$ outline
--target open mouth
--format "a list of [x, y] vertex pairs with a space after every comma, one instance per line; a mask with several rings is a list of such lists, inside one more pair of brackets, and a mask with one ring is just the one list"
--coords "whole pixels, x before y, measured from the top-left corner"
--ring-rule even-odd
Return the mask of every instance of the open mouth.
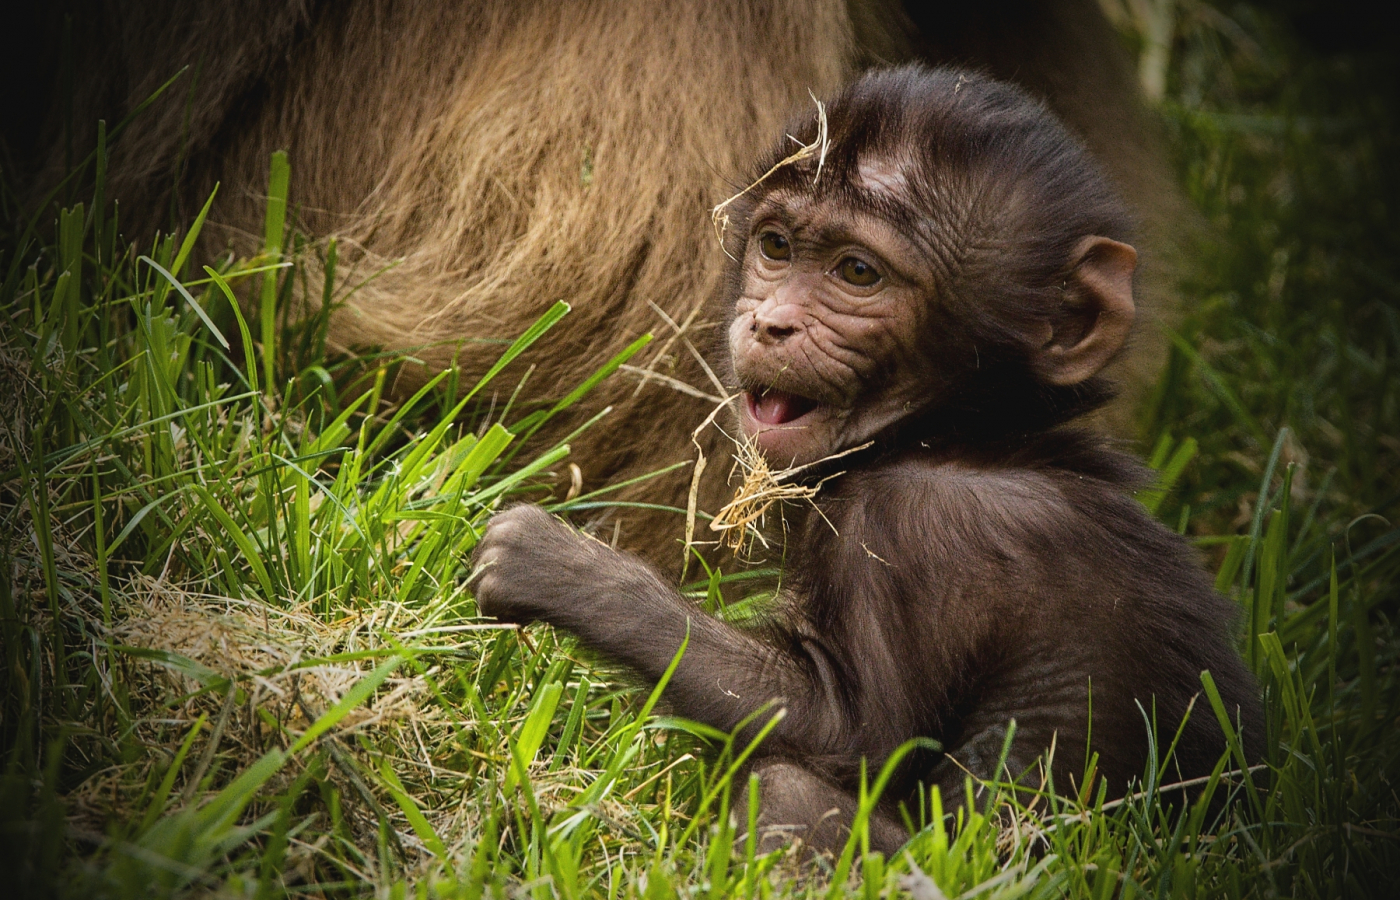
[[745, 400], [749, 416], [760, 425], [771, 427], [786, 425], [802, 417], [820, 405], [816, 400], [773, 389], [745, 391]]

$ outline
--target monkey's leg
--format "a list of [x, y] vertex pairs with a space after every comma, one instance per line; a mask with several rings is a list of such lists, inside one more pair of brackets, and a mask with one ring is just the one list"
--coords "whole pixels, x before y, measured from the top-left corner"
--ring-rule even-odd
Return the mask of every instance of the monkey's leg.
[[[1029, 791], [1043, 785], [1040, 768], [1036, 764], [1043, 748], [1050, 745], [1054, 733], [1043, 734], [1033, 726], [1018, 730], [1011, 748], [1006, 747], [1008, 728], [998, 716], [990, 716], [988, 724], [975, 718], [969, 720], [977, 730], [950, 750], [928, 773], [928, 783], [939, 788], [946, 822], [951, 826], [959, 809], [966, 807], [968, 799], [968, 779], [972, 780], [972, 799], [976, 808], [985, 813], [996, 792], [983, 782], [995, 782], [1005, 785], [1018, 785], [1021, 802], [1029, 802]], [[1080, 760], [1070, 749], [1062, 750], [1062, 755], [1074, 761]]]
[[[752, 771], [758, 778], [759, 799], [757, 823], [759, 853], [767, 853], [800, 839], [809, 854], [840, 854], [847, 842], [858, 806], [857, 797], [797, 764], [787, 761], [760, 762]], [[903, 826], [877, 808], [869, 818], [869, 841], [871, 850], [879, 851], [889, 857], [907, 842], [910, 836]], [[732, 808], [742, 825], [746, 824], [749, 796], [747, 785]]]

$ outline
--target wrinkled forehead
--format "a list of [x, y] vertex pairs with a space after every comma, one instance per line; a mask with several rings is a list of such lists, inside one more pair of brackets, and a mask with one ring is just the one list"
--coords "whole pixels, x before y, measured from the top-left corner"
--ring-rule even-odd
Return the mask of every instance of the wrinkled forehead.
[[780, 206], [795, 215], [807, 218], [814, 216], [858, 216], [867, 220], [877, 220], [907, 234], [915, 234], [932, 224], [937, 215], [918, 186], [920, 181], [915, 164], [900, 154], [867, 149], [860, 153], [834, 154], [818, 168], [818, 159], [809, 158], [781, 170], [765, 185], [755, 213]]

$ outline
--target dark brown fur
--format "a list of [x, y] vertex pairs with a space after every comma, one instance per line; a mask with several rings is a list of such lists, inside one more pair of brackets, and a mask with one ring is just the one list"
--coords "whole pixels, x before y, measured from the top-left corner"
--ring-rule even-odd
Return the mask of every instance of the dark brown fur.
[[[400, 389], [455, 359], [470, 374], [486, 369], [500, 345], [478, 339], [513, 337], [558, 298], [574, 305], [571, 319], [501, 377], [507, 386], [534, 364], [528, 395], [559, 396], [646, 330], [659, 338], [637, 363], [712, 393], [698, 362], [650, 304], [689, 326], [691, 343], [704, 348], [722, 311], [713, 303], [723, 265], [705, 211], [731, 193], [750, 161], [753, 134], [774, 134], [783, 121], [872, 63], [924, 58], [987, 66], [1042, 93], [1098, 153], [1149, 223], [1175, 222], [1177, 203], [1152, 126], [1138, 104], [1132, 72], [1093, 0], [974, 5], [824, 0], [771, 4], [682, 0], [660, 3], [377, 0], [229, 0], [183, 4], [164, 0], [71, 0], [75, 77], [71, 140], [64, 141], [65, 102], [54, 102], [46, 184], [62, 169], [69, 146], [80, 159], [92, 145], [92, 123], [103, 115], [111, 125], [186, 63], [193, 68], [113, 146], [110, 193], [121, 200], [123, 230], [133, 241], [189, 220], [217, 180], [222, 184], [205, 249], [252, 252], [259, 242], [269, 153], [285, 147], [292, 161], [292, 203], [312, 237], [340, 236], [342, 284], [349, 288], [394, 259], [398, 265], [355, 293], [331, 335], [342, 348], [412, 348], [428, 367], [403, 374]], [[589, 488], [690, 457], [689, 432], [708, 406], [655, 380], [638, 390], [636, 378], [619, 375], [539, 437], [555, 441], [607, 404], [615, 408], [609, 421], [573, 442]], [[628, 512], [622, 541], [670, 564], [678, 560], [679, 517]], [[685, 506], [686, 479], [683, 471], [632, 490], [626, 497]], [[724, 447], [712, 433], [705, 438], [711, 463], [701, 506], [713, 509], [723, 492]], [[1136, 359], [1150, 372], [1160, 341], [1149, 335]], [[10, 38], [36, 46], [33, 34], [19, 29]], [[1168, 246], [1164, 230], [1150, 245], [1158, 254]]]
[[[1016, 722], [1005, 771], [1021, 777], [1053, 746], [1052, 776], [1062, 792], [1080, 785], [1090, 752], [1098, 754], [1097, 773], [1116, 794], [1144, 775], [1152, 727], [1165, 748], [1210, 670], [1252, 756], [1263, 747], [1262, 717], [1255, 682], [1231, 646], [1232, 607], [1215, 593], [1186, 542], [1153, 520], [1130, 492], [1144, 481], [1139, 465], [1064, 422], [1094, 410], [1110, 394], [1099, 372], [1120, 344], [1132, 306], [1125, 214], [1091, 159], [1041, 106], [1016, 89], [967, 72], [906, 68], [868, 74], [831, 103], [828, 153], [780, 169], [738, 207], [730, 231], [730, 381], [750, 399], [740, 421], [774, 466], [808, 462], [811, 483], [828, 476], [813, 504], [787, 509], [783, 590], [788, 613], [764, 635], [747, 634], [693, 609], [646, 563], [576, 534], [537, 508], [517, 507], [493, 518], [477, 551], [477, 596], [483, 612], [514, 621], [550, 621], [654, 684], [685, 640], [689, 644], [665, 694], [677, 712], [726, 731], [773, 701], [786, 712], [760, 750], [761, 819], [768, 826], [796, 826], [817, 849], [839, 850], [864, 760], [874, 771], [903, 742], [920, 735], [938, 740], [947, 754], [922, 757], [902, 770], [871, 836], [873, 847], [892, 853], [905, 838], [891, 810], [921, 783], [938, 785], [947, 809], [963, 803], [965, 772], [992, 779], [1012, 719]], [[1203, 702], [1186, 722], [1168, 773], [1171, 779], [1207, 775], [1227, 747], [1217, 720]], [[885, 274], [869, 287], [841, 281], [842, 257], [871, 259]], [[795, 398], [787, 424], [765, 426], [755, 405], [774, 392]], [[786, 138], [755, 170], [761, 173], [792, 150]], [[816, 131], [798, 122], [787, 132], [811, 141]], [[871, 408], [896, 410], [896, 419], [869, 418]], [[891, 227], [903, 243], [873, 237]]]

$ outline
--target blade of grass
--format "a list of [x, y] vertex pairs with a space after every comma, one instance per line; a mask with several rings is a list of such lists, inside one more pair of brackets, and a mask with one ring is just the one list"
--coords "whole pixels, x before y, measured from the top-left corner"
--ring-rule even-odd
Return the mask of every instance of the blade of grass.
[[[264, 224], [264, 254], [276, 262], [281, 259], [285, 233], [285, 223], [290, 174], [288, 158], [285, 151], [276, 151], [271, 156], [267, 205]], [[276, 313], [277, 279], [274, 273], [270, 272], [262, 276], [260, 300], [260, 335], [262, 342], [263, 382], [271, 391], [275, 376], [277, 345]]]
[[450, 860], [444, 843], [428, 821], [421, 809], [408, 792], [387, 760], [381, 760], [380, 773], [382, 781], [418, 837], [433, 855], [444, 863], [450, 865]]
[[240, 528], [229, 514], [207, 489], [200, 485], [191, 485], [190, 490], [198, 496], [206, 509], [215, 519], [238, 548], [248, 566], [252, 569], [267, 602], [276, 603], [279, 599], [268, 571], [263, 562], [264, 554], [251, 537]]
[[219, 343], [226, 350], [230, 349], [230, 345], [225, 336], [190, 293], [177, 279], [174, 275], [148, 256], [143, 255], [138, 259], [146, 263], [154, 269], [173, 286]]

